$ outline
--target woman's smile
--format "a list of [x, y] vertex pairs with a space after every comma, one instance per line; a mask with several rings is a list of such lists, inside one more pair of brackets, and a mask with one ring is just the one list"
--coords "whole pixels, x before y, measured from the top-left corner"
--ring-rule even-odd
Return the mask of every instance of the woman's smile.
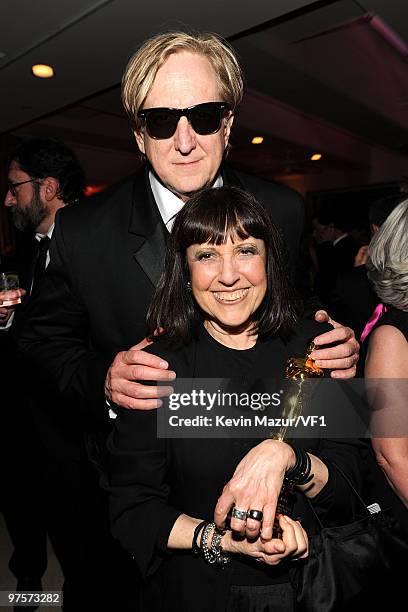
[[231, 304], [235, 304], [245, 299], [248, 293], [250, 288], [248, 288], [233, 290], [235, 291], [214, 291], [213, 294], [216, 300], [222, 303]]

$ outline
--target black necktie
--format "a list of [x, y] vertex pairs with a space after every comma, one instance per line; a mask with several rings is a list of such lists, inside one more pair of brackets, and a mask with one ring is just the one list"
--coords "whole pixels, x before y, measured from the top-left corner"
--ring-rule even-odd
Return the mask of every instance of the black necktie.
[[45, 271], [46, 267], [46, 262], [49, 245], [50, 240], [48, 236], [44, 236], [39, 242], [38, 249], [38, 253], [35, 264], [34, 269], [32, 282], [30, 295], [32, 295], [37, 288], [39, 282]]

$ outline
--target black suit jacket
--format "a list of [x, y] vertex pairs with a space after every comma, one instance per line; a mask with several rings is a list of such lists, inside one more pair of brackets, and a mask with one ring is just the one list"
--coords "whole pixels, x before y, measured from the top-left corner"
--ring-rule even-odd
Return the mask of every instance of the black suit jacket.
[[[44, 375], [55, 380], [65, 399], [73, 406], [87, 428], [108, 419], [104, 396], [104, 382], [108, 368], [118, 351], [126, 350], [146, 336], [145, 317], [152, 294], [161, 272], [165, 250], [166, 232], [151, 191], [146, 169], [87, 201], [61, 209], [58, 213], [50, 248], [51, 262], [43, 279], [38, 296], [30, 303], [27, 321], [20, 335], [20, 348], [31, 361], [40, 364]], [[287, 188], [225, 169], [223, 173], [224, 183], [239, 186], [252, 192], [267, 208], [282, 231], [288, 248], [295, 259], [303, 224], [303, 204], [298, 194]]]
[[333, 245], [333, 263], [335, 272], [338, 273], [343, 270], [351, 269], [354, 265], [354, 259], [357, 253], [359, 246], [355, 239], [351, 235], [347, 235], [340, 240], [340, 241]]
[[25, 364], [18, 350], [17, 344], [20, 332], [24, 327], [33, 297], [30, 293], [38, 250], [38, 242], [34, 236], [21, 235], [17, 256], [17, 267], [20, 284], [27, 292], [22, 301], [15, 309], [11, 326], [6, 330], [0, 331], [0, 355], [3, 366], [0, 375], [4, 396], [1, 403], [0, 413], [2, 425], [0, 429], [2, 450], [9, 448], [7, 460], [11, 469], [17, 458], [24, 457], [28, 479], [36, 477], [41, 462], [41, 470], [50, 464], [50, 456], [77, 461], [79, 457], [79, 447], [78, 442], [82, 437], [68, 411], [55, 410], [56, 406], [61, 407], [61, 401], [57, 387], [50, 377], [43, 378], [40, 383], [38, 377], [39, 369], [33, 364]]
[[361, 265], [353, 268], [340, 274], [337, 280], [335, 290], [330, 302], [331, 316], [336, 320], [351, 327], [355, 332], [357, 338], [359, 338], [366, 324], [380, 300], [376, 295], [369, 281], [365, 265]]

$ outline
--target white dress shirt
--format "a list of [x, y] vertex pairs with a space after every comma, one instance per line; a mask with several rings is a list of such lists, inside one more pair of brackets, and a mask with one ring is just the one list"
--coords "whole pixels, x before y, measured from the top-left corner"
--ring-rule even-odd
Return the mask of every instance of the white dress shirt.
[[[149, 182], [159, 211], [165, 225], [169, 232], [171, 232], [174, 223], [175, 217], [182, 208], [184, 204], [182, 200], [168, 189], [156, 178], [154, 174], [150, 170], [149, 175]], [[211, 187], [220, 187], [224, 184], [222, 178], [219, 174]]]

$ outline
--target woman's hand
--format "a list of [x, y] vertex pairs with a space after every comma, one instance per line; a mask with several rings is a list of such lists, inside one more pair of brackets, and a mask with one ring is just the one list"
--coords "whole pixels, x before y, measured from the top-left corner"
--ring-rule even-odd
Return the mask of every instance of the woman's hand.
[[222, 547], [226, 552], [235, 553], [246, 555], [270, 565], [277, 565], [284, 559], [298, 559], [307, 557], [308, 553], [308, 539], [305, 531], [299, 522], [293, 520], [287, 516], [281, 515], [279, 519], [279, 524], [282, 530], [282, 539], [277, 539], [265, 540], [260, 536], [255, 541], [237, 537], [232, 532], [227, 531], [223, 537], [221, 543]]
[[[263, 511], [262, 530], [262, 537], [265, 541], [272, 539], [272, 532], [277, 500], [280, 493], [285, 472], [295, 464], [295, 457], [293, 449], [286, 443], [275, 440], [265, 440], [249, 451], [238, 465], [231, 480], [225, 486], [216, 506], [214, 514], [214, 521], [219, 528], [223, 528], [229, 511], [233, 506], [246, 511], [250, 509]], [[261, 523], [253, 519], [242, 520], [231, 518], [231, 529], [241, 534], [246, 534], [248, 538], [257, 538]]]
[[[224, 528], [227, 515], [233, 506], [242, 511], [255, 510], [263, 512], [262, 522], [252, 519], [243, 520], [235, 518], [231, 518], [230, 524], [233, 531], [246, 536], [250, 539], [256, 539], [262, 527], [262, 539], [266, 541], [272, 539], [273, 524], [278, 498], [280, 493], [285, 472], [295, 465], [295, 455], [292, 447], [284, 442], [273, 440], [265, 440], [250, 450], [238, 465], [232, 478], [225, 486], [216, 506], [214, 514], [214, 521], [219, 528]], [[317, 457], [308, 452], [311, 462], [311, 473], [314, 477], [306, 485], [297, 487], [308, 497], [312, 498], [318, 494], [328, 481], [328, 470], [326, 465]]]

